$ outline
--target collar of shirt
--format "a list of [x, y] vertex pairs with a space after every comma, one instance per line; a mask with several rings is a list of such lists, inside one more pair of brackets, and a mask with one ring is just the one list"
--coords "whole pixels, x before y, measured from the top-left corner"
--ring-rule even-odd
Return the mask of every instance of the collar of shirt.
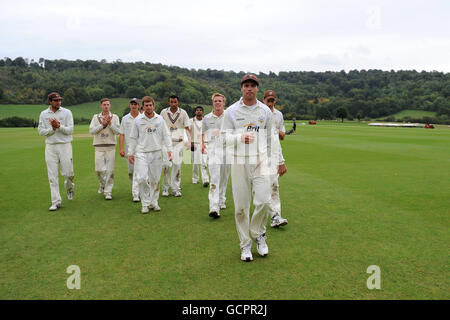
[[[103, 113], [100, 113], [99, 116], [101, 118], [103, 118]], [[113, 113], [109, 112], [109, 117], [112, 118], [112, 114]]]
[[171, 115], [175, 115], [180, 112], [181, 112], [179, 107], [177, 107], [177, 111], [174, 113], [173, 114], [170, 108], [171, 107], [168, 107], [167, 112], [171, 114]]
[[215, 115], [212, 111], [211, 114], [211, 116], [215, 118], [220, 119], [222, 116], [223, 118], [223, 116], [225, 112], [221, 112], [223, 113], [219, 116]]
[[152, 120], [157, 118], [157, 114], [154, 112], [152, 117], [151, 118], [149, 117], [144, 113], [142, 114], [142, 118], [143, 118], [148, 121]]
[[239, 102], [240, 107], [245, 107], [251, 110], [255, 109], [259, 104], [260, 103], [259, 100], [256, 100], [256, 103], [254, 105], [250, 106], [246, 105], [243, 101], [243, 100], [242, 96], [239, 101]]
[[51, 106], [49, 106], [48, 111], [49, 112], [56, 114], [57, 112], [62, 111], [61, 108], [63, 107], [57, 108], [59, 109], [55, 112], [52, 111]]

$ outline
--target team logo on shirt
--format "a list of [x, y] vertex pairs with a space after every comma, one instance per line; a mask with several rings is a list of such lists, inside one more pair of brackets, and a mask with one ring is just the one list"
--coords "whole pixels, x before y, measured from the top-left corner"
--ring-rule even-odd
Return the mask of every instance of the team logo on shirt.
[[145, 129], [147, 133], [151, 133], [156, 132], [156, 128], [153, 128], [150, 126], [146, 127]]
[[260, 127], [255, 124], [251, 123], [247, 123], [249, 124], [246, 124], [242, 127], [246, 128], [246, 131], [249, 132], [259, 132]]
[[263, 115], [262, 117], [261, 115], [258, 119], [259, 122], [262, 123], [263, 123], [264, 119]]

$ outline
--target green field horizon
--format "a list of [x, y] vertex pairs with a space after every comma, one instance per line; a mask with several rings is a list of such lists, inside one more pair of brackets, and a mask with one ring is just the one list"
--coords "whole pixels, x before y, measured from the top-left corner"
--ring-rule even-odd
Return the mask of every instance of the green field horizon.
[[[50, 213], [50, 194], [44, 157], [44, 139], [32, 128], [0, 128], [1, 164], [4, 169], [0, 171], [1, 251], [1, 276], [0, 299], [37, 299], [88, 300], [92, 299], [209, 300], [304, 300], [328, 299], [363, 300], [450, 299], [448, 246], [450, 242], [448, 193], [450, 185], [450, 130], [446, 127], [429, 130], [424, 129], [371, 127], [366, 123], [321, 121], [316, 125], [301, 125], [297, 122], [297, 134], [287, 136], [282, 145], [288, 171], [280, 180], [282, 215], [290, 221], [288, 225], [278, 229], [267, 228], [268, 257], [259, 258], [253, 245], [254, 262], [246, 263], [240, 261], [239, 243], [235, 224], [230, 180], [227, 195], [227, 209], [222, 211], [220, 220], [212, 220], [208, 215], [208, 189], [191, 183], [192, 165], [182, 164], [182, 198], [160, 198], [161, 212], [142, 215], [138, 204], [132, 202], [125, 160], [116, 153], [115, 182], [112, 201], [106, 201], [97, 192], [98, 183], [94, 168], [94, 149], [87, 125], [76, 125], [72, 144], [75, 174], [75, 199], [68, 202], [60, 179], [63, 208]], [[81, 269], [81, 290], [68, 290], [66, 268], [75, 264]], [[380, 266], [381, 273], [381, 290], [369, 290], [365, 284], [369, 276], [366, 269], [372, 265]]]
[[[0, 119], [16, 116], [29, 119], [39, 120], [39, 114], [49, 106], [47, 105], [34, 105], [26, 104], [24, 105], [0, 104]], [[99, 102], [90, 102], [67, 107], [63, 104], [62, 106], [72, 111], [74, 119], [91, 119], [93, 115], [101, 111]], [[122, 117], [124, 110], [128, 107], [130, 98], [111, 98], [111, 112], [116, 114], [120, 117]], [[190, 104], [191, 108], [199, 105], [203, 106], [205, 110], [205, 114], [211, 112], [212, 107], [200, 104]], [[160, 104], [160, 102], [156, 102], [157, 108]], [[188, 115], [191, 117], [194, 115]]]

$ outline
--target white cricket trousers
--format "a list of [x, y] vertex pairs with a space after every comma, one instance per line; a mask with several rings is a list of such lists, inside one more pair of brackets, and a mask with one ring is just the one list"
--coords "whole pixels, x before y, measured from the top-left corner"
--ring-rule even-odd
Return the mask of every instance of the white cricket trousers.
[[[256, 164], [237, 164], [233, 163], [231, 166], [232, 188], [235, 210], [235, 220], [241, 248], [251, 245], [252, 239], [254, 240], [266, 232], [266, 224], [271, 210], [270, 203], [271, 199], [270, 184], [270, 173], [266, 159], [256, 161]], [[249, 219], [250, 201], [253, 193], [253, 198], [254, 210], [251, 219]]]
[[278, 180], [279, 176], [278, 173], [276, 174], [272, 174], [270, 177], [271, 197], [271, 218], [273, 218], [277, 213], [281, 216], [281, 206], [279, 192], [279, 184]]
[[115, 147], [107, 150], [95, 148], [95, 167], [100, 185], [104, 190], [104, 194], [111, 194], [113, 189], [114, 181], [115, 152]]
[[62, 175], [65, 179], [64, 185], [66, 190], [72, 190], [74, 187], [74, 175], [72, 155], [72, 147], [71, 143], [62, 143], [60, 144], [46, 144], [45, 153], [45, 158], [46, 162], [51, 194], [51, 200], [52, 204], [56, 204], [61, 202], [61, 198], [59, 188], [58, 173], [58, 169], [60, 169]]
[[200, 177], [199, 175], [201, 171], [202, 182], [204, 183], [209, 182], [208, 168], [207, 161], [207, 155], [201, 153], [201, 145], [196, 144], [196, 150], [192, 152], [191, 151], [192, 159], [192, 182], [194, 183], [198, 182], [198, 181]]
[[183, 143], [179, 143], [173, 147], [173, 153], [172, 170], [170, 174], [170, 161], [168, 160], [167, 151], [163, 148], [164, 157], [163, 168], [163, 181], [162, 185], [163, 191], [169, 191], [169, 188], [171, 188], [172, 192], [181, 191], [181, 168], [183, 156]]
[[142, 206], [158, 205], [159, 195], [159, 187], [162, 165], [162, 156], [161, 149], [157, 151], [136, 153], [135, 158], [135, 177], [138, 183], [139, 189], [139, 194]]
[[211, 180], [209, 194], [208, 196], [209, 200], [209, 206], [210, 212], [214, 211], [220, 213], [220, 204], [225, 204], [226, 200], [226, 190], [227, 188], [231, 165], [227, 164], [210, 163], [208, 166]]
[[134, 164], [132, 164], [129, 162], [129, 158], [127, 155], [126, 159], [128, 168], [128, 173], [129, 177], [132, 187], [132, 195], [133, 197], [137, 197], [139, 194], [139, 188], [137, 180], [135, 176], [134, 169]]

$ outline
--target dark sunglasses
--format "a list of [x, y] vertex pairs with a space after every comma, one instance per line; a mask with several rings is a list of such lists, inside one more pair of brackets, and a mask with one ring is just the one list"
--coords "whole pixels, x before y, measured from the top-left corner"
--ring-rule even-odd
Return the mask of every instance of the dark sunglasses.
[[52, 101], [57, 102], [58, 101], [62, 101], [62, 99], [52, 99]]

